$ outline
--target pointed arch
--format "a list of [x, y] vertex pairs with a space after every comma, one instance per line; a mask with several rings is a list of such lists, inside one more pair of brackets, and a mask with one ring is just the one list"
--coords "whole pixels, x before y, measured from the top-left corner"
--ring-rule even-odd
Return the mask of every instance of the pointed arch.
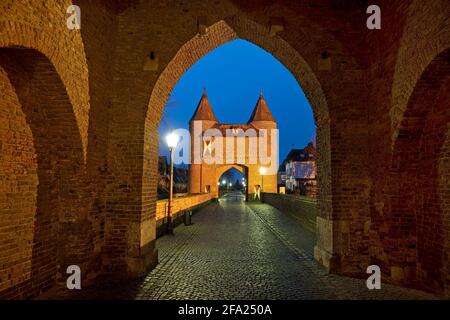
[[389, 265], [393, 279], [407, 284], [418, 283], [434, 291], [449, 290], [448, 272], [449, 268], [449, 244], [450, 243], [448, 201], [450, 193], [445, 183], [449, 178], [448, 146], [450, 132], [448, 128], [450, 117], [448, 111], [450, 100], [450, 49], [446, 49], [435, 57], [425, 69], [415, 86], [399, 126], [397, 135], [394, 145], [390, 180], [391, 198], [391, 211], [386, 219], [389, 226], [388, 237], [384, 237], [385, 241], [385, 249], [389, 257]]
[[[80, 35], [78, 33], [74, 35], [71, 43], [75, 44], [76, 49], [68, 50], [62, 44], [67, 34], [68, 29], [56, 31], [52, 30], [33, 28], [30, 25], [15, 21], [0, 21], [0, 29], [3, 31], [0, 34], [0, 48], [27, 48], [34, 49], [42, 54], [51, 62], [66, 88], [68, 97], [71, 103], [80, 135], [85, 161], [87, 156], [87, 148], [90, 102], [88, 80], [88, 71], [83, 42]], [[58, 26], [65, 28], [65, 19], [63, 15]], [[66, 11], [61, 8], [62, 13]], [[72, 80], [76, 77], [76, 81]]]
[[[178, 80], [193, 64], [211, 51], [223, 44], [239, 38], [246, 40], [260, 47], [270, 53], [277, 59], [292, 73], [304, 92], [312, 108], [317, 131], [316, 135], [317, 143], [317, 172], [318, 184], [317, 235], [316, 258], [329, 269], [332, 255], [332, 210], [331, 152], [330, 135], [330, 119], [327, 101], [321, 85], [313, 71], [304, 58], [288, 43], [278, 36], [271, 35], [269, 30], [243, 16], [234, 15], [217, 22], [209, 27], [206, 34], [197, 34], [181, 47], [159, 76], [151, 93], [147, 111], [144, 138], [144, 145], [147, 149], [156, 131], [154, 127], [155, 123], [159, 123], [167, 100]], [[152, 152], [144, 151], [144, 177], [152, 172], [152, 166], [157, 156], [156, 149]]]
[[[74, 259], [73, 252], [68, 245], [68, 240], [75, 241], [86, 238], [86, 234], [78, 234], [72, 227], [77, 223], [82, 224], [87, 214], [87, 193], [83, 193], [84, 169], [84, 155], [82, 142], [76, 117], [65, 86], [51, 61], [43, 54], [35, 49], [17, 47], [13, 48], [0, 48], [0, 74], [2, 86], [0, 102], [4, 111], [0, 116], [0, 146], [2, 153], [0, 160], [0, 177], [2, 189], [0, 219], [5, 226], [12, 226], [4, 235], [7, 240], [0, 245], [0, 258], [13, 262], [1, 266], [0, 273], [9, 275], [0, 281], [1, 296], [21, 298], [36, 294], [54, 285], [62, 269], [69, 263], [82, 263], [86, 256]], [[21, 270], [20, 275], [14, 270]]]

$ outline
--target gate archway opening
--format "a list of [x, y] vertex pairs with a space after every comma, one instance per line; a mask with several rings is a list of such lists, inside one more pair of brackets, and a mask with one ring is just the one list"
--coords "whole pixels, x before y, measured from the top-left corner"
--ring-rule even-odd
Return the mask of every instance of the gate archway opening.
[[[270, 53], [290, 71], [300, 85], [312, 108], [316, 127], [317, 171], [318, 202], [316, 223], [317, 237], [317, 244], [315, 248], [315, 258], [329, 270], [332, 266], [333, 246], [331, 239], [333, 239], [331, 166], [330, 121], [326, 97], [316, 76], [308, 64], [297, 51], [281, 38], [270, 34], [269, 30], [258, 24], [240, 16], [232, 16], [216, 23], [209, 27], [206, 34], [198, 34], [182, 46], [160, 75], [151, 93], [147, 115], [144, 145], [152, 146], [151, 150], [146, 149], [144, 153], [144, 176], [149, 176], [158, 156], [158, 150], [151, 141], [157, 132], [153, 124], [156, 115], [159, 124], [171, 92], [180, 78], [190, 67], [204, 56], [221, 45], [236, 39], [244, 39], [260, 47]], [[156, 186], [146, 186], [144, 181], [144, 190], [156, 190]]]
[[218, 187], [217, 190], [217, 197], [219, 197], [230, 190], [235, 191], [241, 191], [245, 195], [245, 199], [248, 200], [248, 187], [247, 183], [248, 179], [248, 167], [241, 165], [224, 165], [217, 168], [216, 173], [216, 179]]

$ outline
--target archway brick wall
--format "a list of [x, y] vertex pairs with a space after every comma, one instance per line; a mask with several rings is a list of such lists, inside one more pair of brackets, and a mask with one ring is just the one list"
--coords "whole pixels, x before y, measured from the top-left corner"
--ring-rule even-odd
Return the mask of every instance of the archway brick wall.
[[[448, 297], [450, 294], [450, 222], [450, 194], [449, 190], [450, 168], [450, 131], [447, 123], [447, 132], [443, 134], [445, 135], [444, 142], [440, 151], [441, 154], [438, 160], [437, 166], [438, 178], [437, 176], [438, 183], [439, 199], [441, 206], [443, 227], [445, 231], [443, 235], [444, 244], [443, 242], [442, 273], [445, 293]], [[446, 117], [449, 118], [449, 111], [448, 107], [449, 103], [449, 84], [448, 80], [446, 84], [447, 88], [443, 87], [443, 96], [441, 101], [447, 105], [447, 112]]]
[[446, 188], [440, 188], [439, 180], [446, 177], [445, 165], [439, 169], [439, 160], [446, 156], [443, 149], [448, 129], [448, 85], [450, 78], [450, 65], [448, 61], [450, 50], [446, 50], [436, 57], [425, 70], [416, 86], [410, 98], [394, 145], [391, 174], [391, 213], [387, 215], [390, 220], [387, 236], [384, 242], [392, 273], [398, 280], [419, 282], [428, 287], [437, 290], [443, 290], [445, 286], [445, 278], [444, 251], [447, 234], [445, 227], [444, 203], [439, 198], [447, 193]]
[[[368, 64], [367, 85], [370, 90], [367, 95], [370, 106], [368, 113], [370, 134], [369, 141], [371, 161], [370, 166], [372, 184], [370, 192], [371, 196], [370, 209], [371, 214], [370, 237], [370, 252], [371, 262], [380, 265], [386, 279], [423, 286], [417, 278], [417, 245], [413, 239], [409, 250], [399, 249], [406, 244], [399, 238], [395, 241], [395, 236], [387, 243], [386, 239], [393, 236], [393, 223], [408, 225], [414, 230], [411, 235], [415, 237], [415, 226], [408, 217], [398, 218], [398, 205], [401, 200], [392, 196], [400, 189], [409, 188], [412, 193], [417, 194], [420, 187], [402, 184], [392, 173], [394, 166], [393, 152], [398, 141], [401, 124], [405, 117], [405, 113], [413, 91], [417, 87], [420, 78], [433, 59], [443, 51], [450, 47], [449, 28], [448, 16], [450, 12], [449, 2], [443, 1], [435, 1], [428, 3], [417, 1], [377, 1], [383, 12], [382, 32], [378, 31], [374, 32], [367, 31], [367, 58]], [[433, 205], [441, 207], [441, 216], [448, 216], [448, 204], [445, 197]], [[442, 184], [445, 169], [441, 169], [439, 176]], [[436, 82], [429, 81], [430, 88], [436, 89]], [[433, 103], [436, 97], [429, 96], [427, 103]], [[417, 140], [411, 139], [411, 144], [422, 144]], [[448, 268], [441, 273], [448, 276]], [[445, 161], [439, 160], [445, 168]], [[447, 235], [444, 244], [449, 242]], [[448, 113], [443, 118], [448, 120]], [[431, 173], [429, 181], [433, 179]], [[410, 210], [409, 217], [413, 214]], [[424, 168], [423, 172], [429, 172]], [[396, 252], [392, 251], [395, 246]], [[405, 263], [406, 258], [409, 262]]]
[[2, 108], [1, 115], [2, 121], [0, 185], [2, 190], [0, 203], [1, 237], [0, 259], [2, 263], [0, 298], [23, 298], [36, 295], [60, 282], [65, 283], [65, 266], [76, 263], [82, 267], [84, 280], [95, 270], [87, 267], [92, 248], [92, 227], [87, 221], [91, 198], [90, 184], [86, 180], [84, 168], [86, 159], [89, 116], [89, 90], [87, 84], [88, 74], [82, 41], [79, 32], [71, 32], [67, 29], [65, 11], [70, 2], [35, 2], [3, 1], [0, 5], [2, 20], [0, 24], [0, 43], [2, 92], [0, 97]]
[[[384, 79], [382, 63], [371, 63], [375, 59], [388, 57], [386, 63], [396, 59], [395, 41], [383, 43], [390, 35], [375, 31], [370, 36], [365, 28], [365, 8], [350, 5], [348, 9], [337, 12], [325, 1], [323, 7], [312, 9], [305, 6], [290, 8], [286, 5], [269, 5], [262, 14], [262, 9], [237, 5], [212, 7], [196, 2], [189, 6], [173, 8], [152, 7], [145, 4], [137, 4], [126, 9], [119, 18], [119, 35], [118, 46], [121, 57], [116, 68], [120, 73], [121, 78], [116, 84], [121, 90], [113, 109], [117, 110], [117, 124], [113, 124], [117, 140], [109, 140], [115, 145], [109, 154], [126, 154], [130, 146], [120, 149], [115, 148], [130, 139], [121, 136], [115, 128], [122, 128], [129, 138], [134, 130], [139, 134], [135, 121], [131, 130], [120, 123], [130, 121], [119, 117], [121, 111], [133, 107], [134, 116], [128, 113], [127, 117], [141, 117], [148, 109], [143, 103], [147, 98], [149, 111], [145, 128], [138, 129], [153, 138], [157, 133], [157, 125], [165, 100], [171, 89], [171, 85], [154, 88], [153, 84], [160, 78], [160, 73], [173, 58], [177, 59], [177, 50], [196, 35], [196, 16], [207, 15], [209, 27], [222, 19], [241, 37], [260, 45], [271, 53], [270, 46], [276, 43], [268, 38], [262, 42], [250, 23], [233, 24], [233, 19], [237, 19], [243, 13], [266, 29], [270, 14], [286, 17], [286, 25], [290, 32], [281, 32], [280, 36], [299, 52], [315, 75], [325, 95], [329, 116], [316, 119], [319, 126], [322, 122], [330, 125], [323, 135], [329, 135], [329, 143], [322, 144], [322, 154], [330, 153], [328, 174], [321, 175], [322, 183], [329, 186], [330, 190], [319, 204], [323, 214], [319, 237], [326, 249], [318, 252], [319, 259], [330, 269], [336, 272], [352, 274], [362, 274], [369, 263], [375, 261], [380, 249], [375, 239], [378, 235], [377, 223], [372, 217], [370, 208], [383, 206], [374, 193], [377, 176], [372, 169], [372, 150], [368, 141], [374, 141], [373, 149], [385, 142], [377, 142], [377, 133], [369, 136], [368, 119], [380, 114], [385, 116], [387, 111], [366, 101], [381, 101], [387, 94], [378, 94], [376, 90], [366, 90], [373, 82], [371, 77], [376, 75]], [[136, 203], [140, 203], [141, 219], [147, 223], [145, 229], [152, 224], [154, 180], [142, 181], [143, 198], [139, 196], [140, 192], [135, 192]], [[136, 152], [143, 155], [144, 176], [151, 176], [156, 170], [156, 138]], [[176, 68], [171, 71], [169, 82], [174, 82], [204, 51], [201, 43], [183, 58], [183, 69]], [[159, 72], [145, 72], [141, 70], [143, 58], [153, 51], [159, 60]], [[324, 51], [331, 55], [331, 70], [322, 70], [320, 60]], [[403, 33], [402, 16], [397, 14], [398, 22], [391, 18], [395, 36]], [[153, 33], [139, 24], [151, 20], [155, 28]], [[314, 109], [314, 90], [306, 90]], [[152, 241], [151, 233], [147, 239], [136, 238], [135, 243]], [[373, 43], [377, 44], [375, 58], [367, 48], [374, 48]], [[222, 39], [235, 37], [229, 33], [222, 33]], [[135, 61], [131, 71], [126, 68], [131, 61]], [[216, 41], [206, 34], [202, 40]], [[283, 62], [280, 52], [275, 51], [275, 56]], [[134, 97], [131, 104], [124, 92]], [[291, 69], [300, 65], [285, 63]], [[407, 9], [409, 2], [399, 4]], [[372, 40], [381, 34], [381, 41]], [[154, 10], [154, 15], [147, 14], [150, 9]], [[163, 22], [171, 18], [169, 25]], [[146, 93], [148, 87], [153, 96]], [[383, 152], [375, 158], [383, 158]], [[392, 88], [387, 84], [387, 93]], [[132, 89], [126, 83], [133, 83]], [[190, 13], [183, 16], [180, 12]], [[384, 128], [384, 121], [380, 126]]]
[[[450, 175], [450, 165], [448, 161], [449, 126], [450, 86], [450, 49], [446, 55], [447, 67], [441, 64], [441, 68], [447, 71], [447, 77], [435, 85], [440, 88], [425, 123], [419, 149], [420, 157], [416, 179], [417, 189], [422, 191], [416, 194], [417, 208], [417, 246], [418, 276], [419, 280], [430, 288], [435, 290], [450, 289], [450, 279], [448, 273], [448, 254], [450, 235], [448, 228], [450, 218], [445, 210], [449, 203], [444, 200], [450, 193], [448, 183]], [[427, 100], [423, 105], [430, 106]]]
[[[2, 241], [0, 247], [2, 266], [0, 270], [0, 292], [20, 284], [21, 280], [31, 277], [31, 266], [30, 262], [32, 252], [30, 244], [33, 240], [34, 227], [32, 223], [37, 206], [37, 186], [38, 182], [37, 171], [37, 162], [31, 129], [28, 125], [17, 96], [5, 70], [0, 67], [0, 83], [1, 101], [0, 106], [1, 114], [0, 119], [1, 123], [0, 130], [0, 162], [1, 182], [0, 187], [1, 237]], [[19, 226], [16, 230], [24, 235], [18, 238], [15, 233], [4, 231], [14, 225]]]
[[[83, 234], [86, 241], [62, 246], [73, 249], [66, 257], [83, 262], [84, 278], [93, 279], [100, 273], [115, 277], [132, 277], [145, 272], [157, 263], [157, 254], [154, 248], [158, 141], [158, 127], [165, 102], [177, 80], [192, 64], [215, 47], [238, 37], [251, 41], [271, 53], [293, 73], [310, 101], [318, 128], [319, 184], [323, 186], [320, 191], [318, 205], [318, 239], [316, 258], [332, 272], [361, 275], [370, 263], [380, 264], [387, 279], [396, 278], [390, 267], [391, 257], [383, 242], [391, 223], [388, 216], [392, 212], [390, 182], [393, 146], [411, 94], [422, 73], [431, 61], [449, 45], [449, 1], [439, 0], [425, 3], [417, 0], [377, 1], [382, 8], [382, 31], [368, 31], [365, 26], [366, 12], [360, 2], [348, 1], [341, 8], [331, 0], [320, 0], [313, 6], [306, 2], [256, 2], [224, 1], [209, 3], [198, 0], [167, 6], [153, 1], [74, 1], [82, 10], [82, 31], [66, 29], [66, 9], [71, 1], [20, 1], [1, 2], [0, 47], [20, 46], [34, 49], [48, 58], [61, 80], [74, 113], [82, 147], [83, 168], [74, 187], [76, 202], [81, 205], [75, 224], [67, 224], [60, 232], [63, 238], [72, 239], [72, 233]], [[272, 37], [267, 28], [272, 17], [284, 17], [285, 30]], [[144, 71], [143, 65], [151, 51], [158, 59], [158, 71]], [[197, 19], [205, 15], [210, 30], [203, 36], [198, 36]], [[448, 194], [441, 193], [440, 200], [447, 212], [444, 221], [448, 226]], [[447, 172], [448, 160], [444, 156], [438, 160], [438, 171]], [[191, 50], [179, 53], [179, 49], [193, 38]], [[444, 274], [449, 273], [448, 254], [444, 258]], [[448, 184], [442, 174], [439, 181], [441, 190]], [[222, 20], [229, 27], [214, 31]], [[24, 128], [23, 116], [16, 127]], [[449, 150], [447, 138], [442, 150]], [[24, 137], [30, 138], [29, 131], [24, 131]], [[33, 204], [31, 197], [28, 204], [31, 211]], [[32, 292], [24, 290], [21, 297]], [[29, 157], [26, 165], [34, 164]], [[12, 97], [12, 91], [8, 89], [8, 97]]]
[[87, 86], [88, 74], [83, 43], [79, 31], [69, 30], [66, 25], [66, 10], [72, 1], [54, 1], [49, 3], [45, 1], [33, 1], [29, 3], [25, 1], [3, 1], [0, 5], [3, 19], [0, 23], [0, 47], [22, 46], [35, 49], [41, 52], [51, 60], [66, 87], [71, 102], [73, 106], [80, 132], [83, 145], [86, 153], [89, 118], [89, 91]]
[[[294, 63], [295, 49], [290, 52], [278, 37], [270, 38], [266, 22], [260, 26], [235, 14], [235, 10], [223, 13], [224, 21], [233, 29], [243, 33], [238, 35], [257, 44], [280, 58], [297, 77], [307, 94], [319, 96], [318, 91], [323, 80], [327, 88], [322, 90], [331, 97], [327, 99], [312, 99], [312, 107], [316, 110], [322, 110], [327, 103], [334, 105], [334, 120], [329, 119], [328, 112], [316, 111], [319, 128], [318, 139], [331, 147], [320, 154], [329, 157], [332, 151], [337, 157], [334, 163], [335, 170], [321, 168], [317, 170], [324, 172], [322, 181], [329, 189], [321, 188], [321, 205], [319, 242], [323, 244], [317, 248], [317, 256], [327, 267], [336, 270], [345, 270], [351, 273], [361, 273], [367, 264], [368, 237], [365, 226], [368, 222], [368, 195], [369, 183], [366, 164], [368, 160], [365, 96], [360, 94], [365, 91], [363, 70], [354, 57], [333, 36], [326, 28], [306, 18], [308, 8], [302, 7], [306, 12], [296, 16], [290, 15], [293, 20], [287, 21], [287, 25], [296, 25], [298, 20], [302, 20], [301, 31], [296, 36], [302, 39], [292, 38], [292, 43], [302, 45], [301, 56], [308, 60]], [[129, 53], [133, 45], [141, 51], [128, 81], [121, 81], [120, 90], [136, 91], [136, 99], [142, 99], [143, 87], [136, 86], [128, 89], [127, 85], [142, 65], [142, 59], [152, 51], [159, 55], [160, 68], [164, 70], [165, 62], [180, 54], [174, 51], [168, 60], [166, 52], [175, 46], [167, 43], [162, 48], [148, 32], [139, 31], [142, 27], [132, 18], [137, 16], [143, 17], [148, 9], [143, 3], [125, 12], [121, 22], [127, 32], [121, 52], [127, 53], [126, 60], [133, 60]], [[183, 72], [200, 56], [224, 41], [228, 41], [231, 32], [224, 31], [211, 38], [208, 33], [202, 38], [210, 42], [206, 48], [200, 41], [187, 52], [179, 67], [169, 72], [168, 80], [174, 83]], [[165, 42], [170, 37], [179, 43], [177, 49], [195, 35], [194, 6], [189, 9], [190, 15], [183, 18], [177, 16], [177, 25], [159, 29], [157, 38]], [[161, 88], [157, 85], [155, 92], [156, 99], [150, 98], [149, 115], [160, 114], [160, 110], [165, 102], [164, 96], [170, 93], [171, 85]], [[318, 70], [324, 47], [310, 35], [318, 32], [327, 44], [328, 54], [333, 55], [332, 70]], [[164, 17], [177, 13], [175, 9], [153, 8], [158, 14], [157, 22]], [[156, 168], [155, 155], [145, 152], [144, 168]], [[152, 119], [148, 119], [146, 133], [151, 137], [157, 133]], [[332, 205], [332, 187], [337, 198], [346, 196], [345, 200]], [[155, 81], [154, 74], [142, 75], [142, 83]], [[208, 23], [213, 31], [217, 16], [215, 12]], [[149, 180], [144, 182], [143, 188], [150, 190], [155, 183]], [[198, 12], [199, 17], [211, 8], [205, 4]], [[333, 135], [332, 130], [326, 129], [328, 125], [343, 133]], [[350, 40], [354, 43], [362, 42], [354, 33]], [[333, 239], [333, 234], [346, 234], [339, 239]], [[330, 168], [332, 160], [320, 161]], [[179, 27], [193, 24], [194, 30]], [[125, 109], [125, 101], [122, 101], [120, 110]], [[337, 82], [342, 83], [339, 88], [332, 85]], [[347, 198], [346, 192], [350, 192], [354, 195]], [[130, 32], [136, 40], [130, 40]], [[123, 71], [125, 67], [121, 66], [116, 68]], [[282, 35], [289, 38], [292, 33]], [[334, 138], [335, 142], [325, 142]], [[304, 74], [317, 74], [311, 77]], [[334, 171], [336, 177], [330, 177]], [[315, 79], [320, 74], [322, 79]], [[153, 200], [148, 200], [150, 207]], [[334, 25], [333, 30], [339, 28]], [[146, 50], [141, 49], [146, 46]]]
[[[15, 49], [3, 47], [0, 51], [0, 64], [2, 68], [2, 78], [5, 82], [5, 109], [2, 113], [6, 126], [1, 142], [2, 151], [2, 182], [6, 204], [2, 209], [3, 237], [3, 245], [0, 251], [0, 257], [6, 261], [2, 282], [4, 291], [13, 297], [23, 297], [29, 294], [36, 294], [55, 285], [59, 281], [67, 265], [74, 264], [83, 265], [89, 251], [89, 233], [82, 229], [89, 226], [85, 223], [86, 191], [83, 185], [84, 171], [84, 157], [80, 134], [72, 107], [65, 89], [52, 64], [47, 58], [36, 50], [23, 48]], [[77, 226], [80, 230], [74, 231]]]
[[89, 219], [92, 226], [94, 249], [90, 254], [89, 265], [89, 278], [93, 278], [99, 274], [106, 275], [116, 272], [116, 264], [112, 254], [117, 248], [116, 244], [119, 237], [114, 232], [114, 212], [108, 211], [107, 206], [108, 202], [107, 197], [112, 187], [113, 176], [109, 167], [109, 162], [114, 163], [114, 157], [108, 158], [109, 113], [112, 103], [113, 81], [111, 81], [114, 70], [113, 65], [113, 58], [116, 44], [117, 28], [117, 16], [121, 11], [121, 7], [113, 1], [102, 0], [102, 1], [77, 0], [73, 3], [81, 8], [82, 16], [82, 26], [79, 33], [83, 42], [89, 76], [88, 83], [90, 103], [89, 118], [89, 127], [86, 170], [92, 194], [93, 201], [89, 214]]

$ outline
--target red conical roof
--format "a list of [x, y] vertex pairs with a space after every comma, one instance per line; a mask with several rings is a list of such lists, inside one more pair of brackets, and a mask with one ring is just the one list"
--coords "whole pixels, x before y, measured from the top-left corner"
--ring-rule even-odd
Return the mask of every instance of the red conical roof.
[[248, 123], [255, 121], [271, 121], [275, 122], [275, 121], [267, 104], [262, 94], [262, 90], [261, 89], [260, 95], [255, 107], [249, 120]]
[[194, 113], [194, 114], [190, 120], [190, 121], [199, 120], [209, 120], [218, 122], [218, 121], [213, 111], [210, 103], [207, 97], [206, 93], [206, 89], [204, 89], [203, 94]]

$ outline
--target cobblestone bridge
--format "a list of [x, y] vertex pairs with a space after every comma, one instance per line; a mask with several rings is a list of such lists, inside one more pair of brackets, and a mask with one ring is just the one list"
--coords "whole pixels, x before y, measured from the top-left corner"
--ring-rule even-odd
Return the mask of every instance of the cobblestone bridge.
[[293, 218], [266, 204], [255, 203], [246, 204], [240, 193], [231, 193], [220, 199], [218, 203], [212, 203], [194, 215], [192, 226], [177, 226], [174, 236], [164, 236], [156, 241], [160, 254], [160, 264], [144, 278], [126, 285], [83, 289], [75, 294], [67, 292], [50, 292], [44, 297], [99, 299], [426, 299], [435, 297], [424, 292], [383, 284], [381, 290], [368, 290], [364, 280], [349, 278], [328, 274], [312, 258], [314, 234], [304, 228]]

